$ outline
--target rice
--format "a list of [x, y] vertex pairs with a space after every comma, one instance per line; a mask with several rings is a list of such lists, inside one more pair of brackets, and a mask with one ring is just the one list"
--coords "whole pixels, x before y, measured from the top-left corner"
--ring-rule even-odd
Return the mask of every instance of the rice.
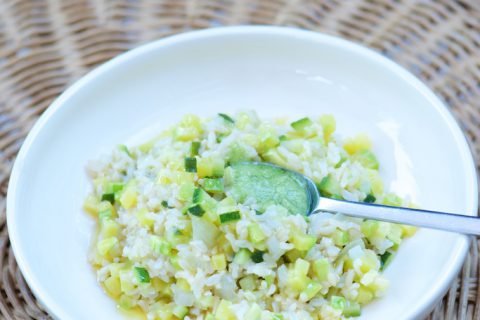
[[[408, 202], [384, 190], [370, 141], [363, 135], [344, 140], [334, 133], [335, 125], [333, 117], [327, 115], [315, 120], [304, 118], [291, 124], [283, 119], [268, 121], [259, 119], [255, 112], [238, 112], [234, 117], [221, 114], [206, 120], [190, 115], [152, 141], [133, 147], [120, 146], [107, 155], [89, 163], [87, 170], [92, 180], [92, 191], [85, 201], [85, 209], [98, 220], [98, 231], [94, 237], [90, 260], [105, 291], [124, 309], [137, 311], [149, 319], [263, 319], [343, 319], [360, 315], [361, 307], [385, 293], [389, 282], [381, 274], [404, 238], [413, 234], [415, 228], [324, 213], [306, 217], [300, 214], [290, 214], [284, 207], [272, 205], [259, 212], [259, 205], [251, 198], [239, 204], [228, 187], [228, 165], [240, 161], [266, 161], [298, 171], [314, 180], [323, 194], [352, 201], [363, 201], [408, 206]], [[207, 182], [220, 183], [223, 191], [204, 191]], [[222, 223], [218, 216], [230, 212], [232, 221]], [[195, 195], [203, 195], [202, 200], [195, 200]]]

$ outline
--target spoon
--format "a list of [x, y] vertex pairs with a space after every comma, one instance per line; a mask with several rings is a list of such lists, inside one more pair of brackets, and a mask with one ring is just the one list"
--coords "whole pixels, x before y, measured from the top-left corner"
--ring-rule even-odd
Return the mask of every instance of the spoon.
[[429, 228], [471, 235], [480, 235], [480, 218], [443, 212], [389, 206], [377, 204], [355, 202], [328, 198], [320, 195], [314, 182], [310, 179], [296, 172], [269, 163], [253, 162], [241, 162], [231, 166], [232, 170], [232, 175], [230, 183], [233, 197], [238, 201], [244, 201], [248, 199], [254, 199], [257, 204], [264, 209], [269, 205], [276, 204], [284, 206], [291, 212], [303, 212], [307, 215], [323, 212], [340, 213], [354, 217], [378, 220]]

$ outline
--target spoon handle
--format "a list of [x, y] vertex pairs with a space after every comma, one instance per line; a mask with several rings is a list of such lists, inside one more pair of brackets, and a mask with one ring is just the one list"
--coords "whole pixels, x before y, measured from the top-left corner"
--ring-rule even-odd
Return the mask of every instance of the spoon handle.
[[360, 203], [326, 198], [322, 197], [319, 202], [317, 208], [313, 213], [324, 211], [335, 213], [341, 213], [350, 216], [384, 221], [430, 228], [459, 233], [473, 235], [480, 235], [480, 218], [476, 217], [440, 212], [399, 207], [395, 207], [375, 204]]

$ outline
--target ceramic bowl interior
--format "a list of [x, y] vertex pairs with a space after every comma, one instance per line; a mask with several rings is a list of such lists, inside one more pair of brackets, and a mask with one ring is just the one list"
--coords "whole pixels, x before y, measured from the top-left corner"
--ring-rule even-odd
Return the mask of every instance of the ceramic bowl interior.
[[[463, 135], [445, 106], [425, 86], [404, 70], [374, 52], [340, 39], [311, 32], [276, 27], [236, 27], [194, 32], [161, 40], [141, 47], [112, 60], [81, 79], [56, 100], [40, 119], [25, 141], [14, 167], [8, 194], [8, 224], [12, 245], [20, 267], [33, 291], [53, 315], [61, 319], [118, 319], [122, 316], [97, 283], [94, 273], [87, 261], [87, 254], [95, 222], [82, 211], [82, 202], [90, 187], [84, 168], [87, 162], [123, 142], [137, 141], [153, 132], [159, 132], [178, 120], [186, 113], [209, 115], [219, 112], [231, 113], [240, 109], [255, 109], [261, 117], [333, 114], [337, 120], [337, 132], [343, 136], [364, 132], [371, 136], [381, 164], [381, 173], [389, 189], [412, 199], [424, 208], [474, 215], [477, 207], [476, 175], [471, 156]], [[417, 319], [428, 312], [446, 290], [461, 266], [468, 246], [466, 237], [451, 233], [423, 229], [402, 244], [397, 256], [385, 273], [391, 284], [387, 295], [365, 307], [361, 319]]]

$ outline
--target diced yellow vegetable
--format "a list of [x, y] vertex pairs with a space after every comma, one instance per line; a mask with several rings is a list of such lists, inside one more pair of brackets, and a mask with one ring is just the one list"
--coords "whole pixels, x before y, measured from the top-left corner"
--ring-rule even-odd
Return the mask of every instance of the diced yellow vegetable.
[[132, 292], [135, 288], [134, 277], [133, 273], [131, 269], [123, 269], [125, 270], [120, 270], [119, 275], [121, 287], [122, 292]]
[[107, 292], [110, 296], [114, 298], [118, 298], [121, 294], [122, 293], [120, 284], [120, 280], [118, 277], [114, 276], [109, 276], [103, 283]]
[[202, 296], [201, 296], [198, 301], [198, 306], [202, 309], [207, 309], [213, 307], [215, 300], [213, 296], [209, 296], [206, 295]]
[[248, 275], [241, 279], [239, 282], [240, 287], [244, 290], [253, 291], [257, 286], [256, 281], [257, 283], [257, 277], [253, 275]]
[[232, 304], [230, 301], [225, 300], [221, 300], [220, 304], [217, 307], [215, 313], [215, 319], [228, 320], [236, 320], [236, 317], [233, 311], [231, 310]]
[[294, 262], [299, 258], [303, 257], [305, 255], [302, 252], [296, 249], [291, 249], [293, 250], [287, 251], [285, 255], [289, 262]]
[[123, 192], [120, 197], [120, 202], [122, 206], [126, 209], [129, 209], [134, 207], [137, 203], [137, 193], [136, 189], [132, 186], [133, 187], [127, 187]]
[[296, 232], [298, 233], [294, 233], [292, 238], [291, 241], [296, 249], [300, 251], [307, 251], [311, 249], [314, 245], [316, 241], [316, 237], [314, 236], [303, 234], [300, 232]]
[[310, 263], [307, 261], [300, 258], [296, 260], [295, 263], [294, 269], [297, 274], [305, 276], [307, 275], [310, 267]]
[[328, 141], [335, 130], [336, 128], [336, 122], [334, 116], [330, 114], [325, 114], [327, 115], [322, 115], [319, 120], [323, 128], [323, 134], [326, 142], [327, 141]]
[[254, 243], [258, 243], [266, 239], [266, 236], [262, 230], [259, 224], [255, 223], [253, 223], [248, 226], [248, 232], [249, 240]]
[[174, 136], [176, 140], [183, 141], [189, 141], [194, 140], [199, 138], [203, 131], [202, 126], [201, 120], [197, 115], [188, 114], [183, 117], [179, 124], [174, 130]]
[[226, 269], [226, 259], [224, 254], [218, 254], [213, 256], [212, 256], [211, 260], [212, 266], [214, 270], [218, 271]]
[[105, 219], [101, 224], [100, 231], [100, 235], [103, 237], [101, 238], [117, 237], [120, 231], [120, 227], [118, 223], [111, 219]]
[[180, 185], [180, 186], [178, 194], [178, 198], [183, 201], [191, 201], [192, 199], [195, 187], [194, 183], [190, 182], [185, 182]]
[[179, 287], [180, 288], [185, 291], [190, 291], [191, 289], [190, 285], [187, 280], [186, 280], [182, 278], [181, 278], [177, 280], [177, 284]]
[[330, 264], [327, 259], [323, 258], [321, 258], [314, 261], [312, 269], [314, 274], [319, 281], [324, 281], [328, 279], [328, 275], [330, 271]]
[[352, 155], [360, 151], [369, 150], [371, 149], [372, 145], [370, 138], [365, 134], [360, 134], [352, 138], [346, 140], [343, 146], [346, 152]]
[[287, 287], [296, 292], [297, 294], [306, 288], [309, 282], [309, 278], [307, 276], [299, 274], [293, 270], [288, 271], [287, 282]]
[[172, 311], [173, 315], [179, 319], [183, 319], [188, 313], [189, 311], [188, 307], [182, 306], [175, 306]]
[[224, 174], [225, 161], [223, 159], [217, 158], [212, 158], [208, 157], [206, 158], [198, 158], [197, 161], [197, 171], [198, 177], [202, 178], [207, 177], [222, 177]]
[[97, 216], [98, 212], [98, 208], [99, 202], [97, 198], [93, 195], [89, 195], [85, 200], [83, 206], [84, 210], [93, 216]]
[[107, 257], [107, 255], [113, 256], [117, 254], [118, 254], [118, 239], [115, 237], [111, 237], [100, 240], [97, 244], [97, 253], [104, 257]]
[[262, 318], [262, 311], [258, 304], [254, 303], [249, 309], [246, 314], [245, 313], [244, 319], [253, 320], [261, 320]]
[[402, 236], [405, 237], [410, 237], [414, 235], [416, 233], [417, 229], [416, 227], [407, 225], [401, 225], [402, 231]]
[[377, 170], [367, 170], [371, 186], [372, 193], [377, 197], [381, 196], [382, 195], [384, 191], [383, 182]]
[[306, 301], [310, 300], [318, 293], [319, 293], [322, 288], [322, 287], [319, 283], [312, 281], [310, 281], [302, 292], [300, 296], [301, 299], [302, 297], [304, 301]]
[[136, 216], [141, 225], [148, 228], [152, 228], [154, 224], [154, 219], [148, 215], [148, 209], [144, 208], [142, 208], [136, 212]]
[[372, 292], [369, 289], [362, 285], [361, 284], [358, 290], [358, 295], [356, 299], [357, 302], [363, 305], [369, 303], [372, 299], [373, 301], [374, 296]]
[[119, 306], [124, 309], [128, 309], [126, 310], [133, 308], [135, 305], [135, 301], [129, 296], [125, 294], [122, 294], [119, 299], [118, 302]]

